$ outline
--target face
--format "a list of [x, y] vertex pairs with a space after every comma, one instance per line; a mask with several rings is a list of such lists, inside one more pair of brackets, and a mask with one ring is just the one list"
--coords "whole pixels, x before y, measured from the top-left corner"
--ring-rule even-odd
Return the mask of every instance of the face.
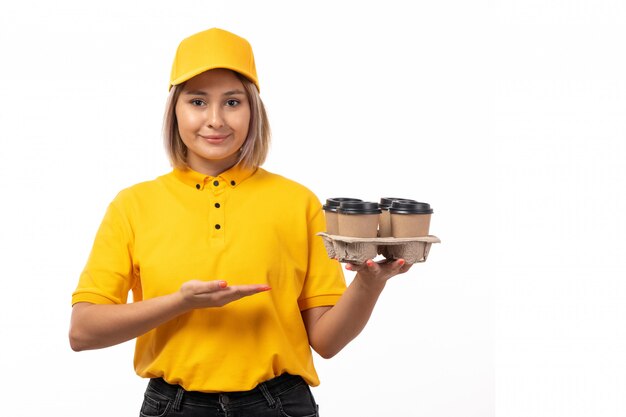
[[224, 69], [213, 69], [200, 74], [187, 81], [176, 103], [175, 110], [180, 137], [188, 149], [187, 156], [187, 162], [190, 168], [198, 172], [214, 176], [226, 170], [235, 164], [239, 156], [239, 150], [247, 137], [250, 120], [250, 105], [242, 83], [232, 71]]

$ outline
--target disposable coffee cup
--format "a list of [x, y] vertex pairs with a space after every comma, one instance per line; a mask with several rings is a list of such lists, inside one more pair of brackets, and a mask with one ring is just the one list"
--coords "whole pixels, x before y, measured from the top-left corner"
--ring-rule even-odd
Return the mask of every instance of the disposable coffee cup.
[[376, 238], [378, 234], [378, 224], [381, 211], [377, 202], [359, 202], [345, 201], [340, 203], [338, 211], [338, 223], [339, 235], [343, 236], [369, 238]]
[[389, 209], [391, 224], [391, 229], [392, 237], [402, 238], [405, 237], [419, 237], [429, 235], [430, 222], [433, 211], [429, 204], [421, 202], [402, 200], [394, 200]]
[[323, 209], [325, 214], [326, 226], [326, 233], [333, 235], [339, 235], [338, 220], [338, 216], [337, 212], [339, 208], [341, 202], [346, 201], [359, 202], [363, 200], [355, 198], [340, 197], [336, 197], [327, 199], [325, 205], [323, 205]]
[[389, 209], [393, 201], [400, 200], [418, 202], [410, 199], [402, 198], [384, 197], [380, 199], [379, 206], [381, 210], [379, 221], [379, 231], [378, 235], [381, 237], [392, 237], [391, 226], [391, 221]]

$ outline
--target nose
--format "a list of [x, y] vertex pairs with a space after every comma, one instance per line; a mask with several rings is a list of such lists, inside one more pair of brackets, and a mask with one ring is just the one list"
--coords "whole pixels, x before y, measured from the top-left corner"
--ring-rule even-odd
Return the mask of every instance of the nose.
[[217, 129], [222, 128], [224, 125], [222, 110], [220, 106], [210, 106], [207, 111], [208, 112], [207, 117], [207, 125], [212, 128]]

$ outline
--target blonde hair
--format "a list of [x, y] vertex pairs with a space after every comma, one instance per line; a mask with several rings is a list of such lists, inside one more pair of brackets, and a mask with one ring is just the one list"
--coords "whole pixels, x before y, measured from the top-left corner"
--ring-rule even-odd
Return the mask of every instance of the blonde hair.
[[[250, 123], [247, 136], [241, 149], [237, 163], [246, 168], [255, 169], [263, 164], [267, 156], [270, 145], [271, 132], [266, 110], [255, 85], [245, 77], [235, 71], [234, 73], [241, 80], [250, 105]], [[163, 133], [164, 143], [169, 160], [173, 167], [180, 168], [188, 168], [187, 157], [187, 148], [180, 136], [175, 112], [176, 104], [184, 86], [183, 82], [171, 88], [166, 104], [163, 126]]]

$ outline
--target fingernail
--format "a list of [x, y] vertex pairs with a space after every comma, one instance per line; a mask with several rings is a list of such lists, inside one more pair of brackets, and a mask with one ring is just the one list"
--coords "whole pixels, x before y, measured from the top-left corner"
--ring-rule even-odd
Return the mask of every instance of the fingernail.
[[345, 268], [348, 270], [352, 270], [352, 268], [350, 264], [347, 264]]
[[372, 267], [374, 263], [372, 260], [368, 260], [367, 259], [366, 264], [368, 267]]
[[399, 259], [398, 262], [400, 266], [404, 266], [405, 262], [406, 263], [404, 259]]
[[261, 287], [260, 290], [262, 291], [266, 291], [271, 290], [271, 287], [269, 286], [263, 286], [265, 287]]
[[226, 281], [219, 281], [218, 285], [219, 285], [220, 288], [226, 288], [228, 284], [227, 283]]

